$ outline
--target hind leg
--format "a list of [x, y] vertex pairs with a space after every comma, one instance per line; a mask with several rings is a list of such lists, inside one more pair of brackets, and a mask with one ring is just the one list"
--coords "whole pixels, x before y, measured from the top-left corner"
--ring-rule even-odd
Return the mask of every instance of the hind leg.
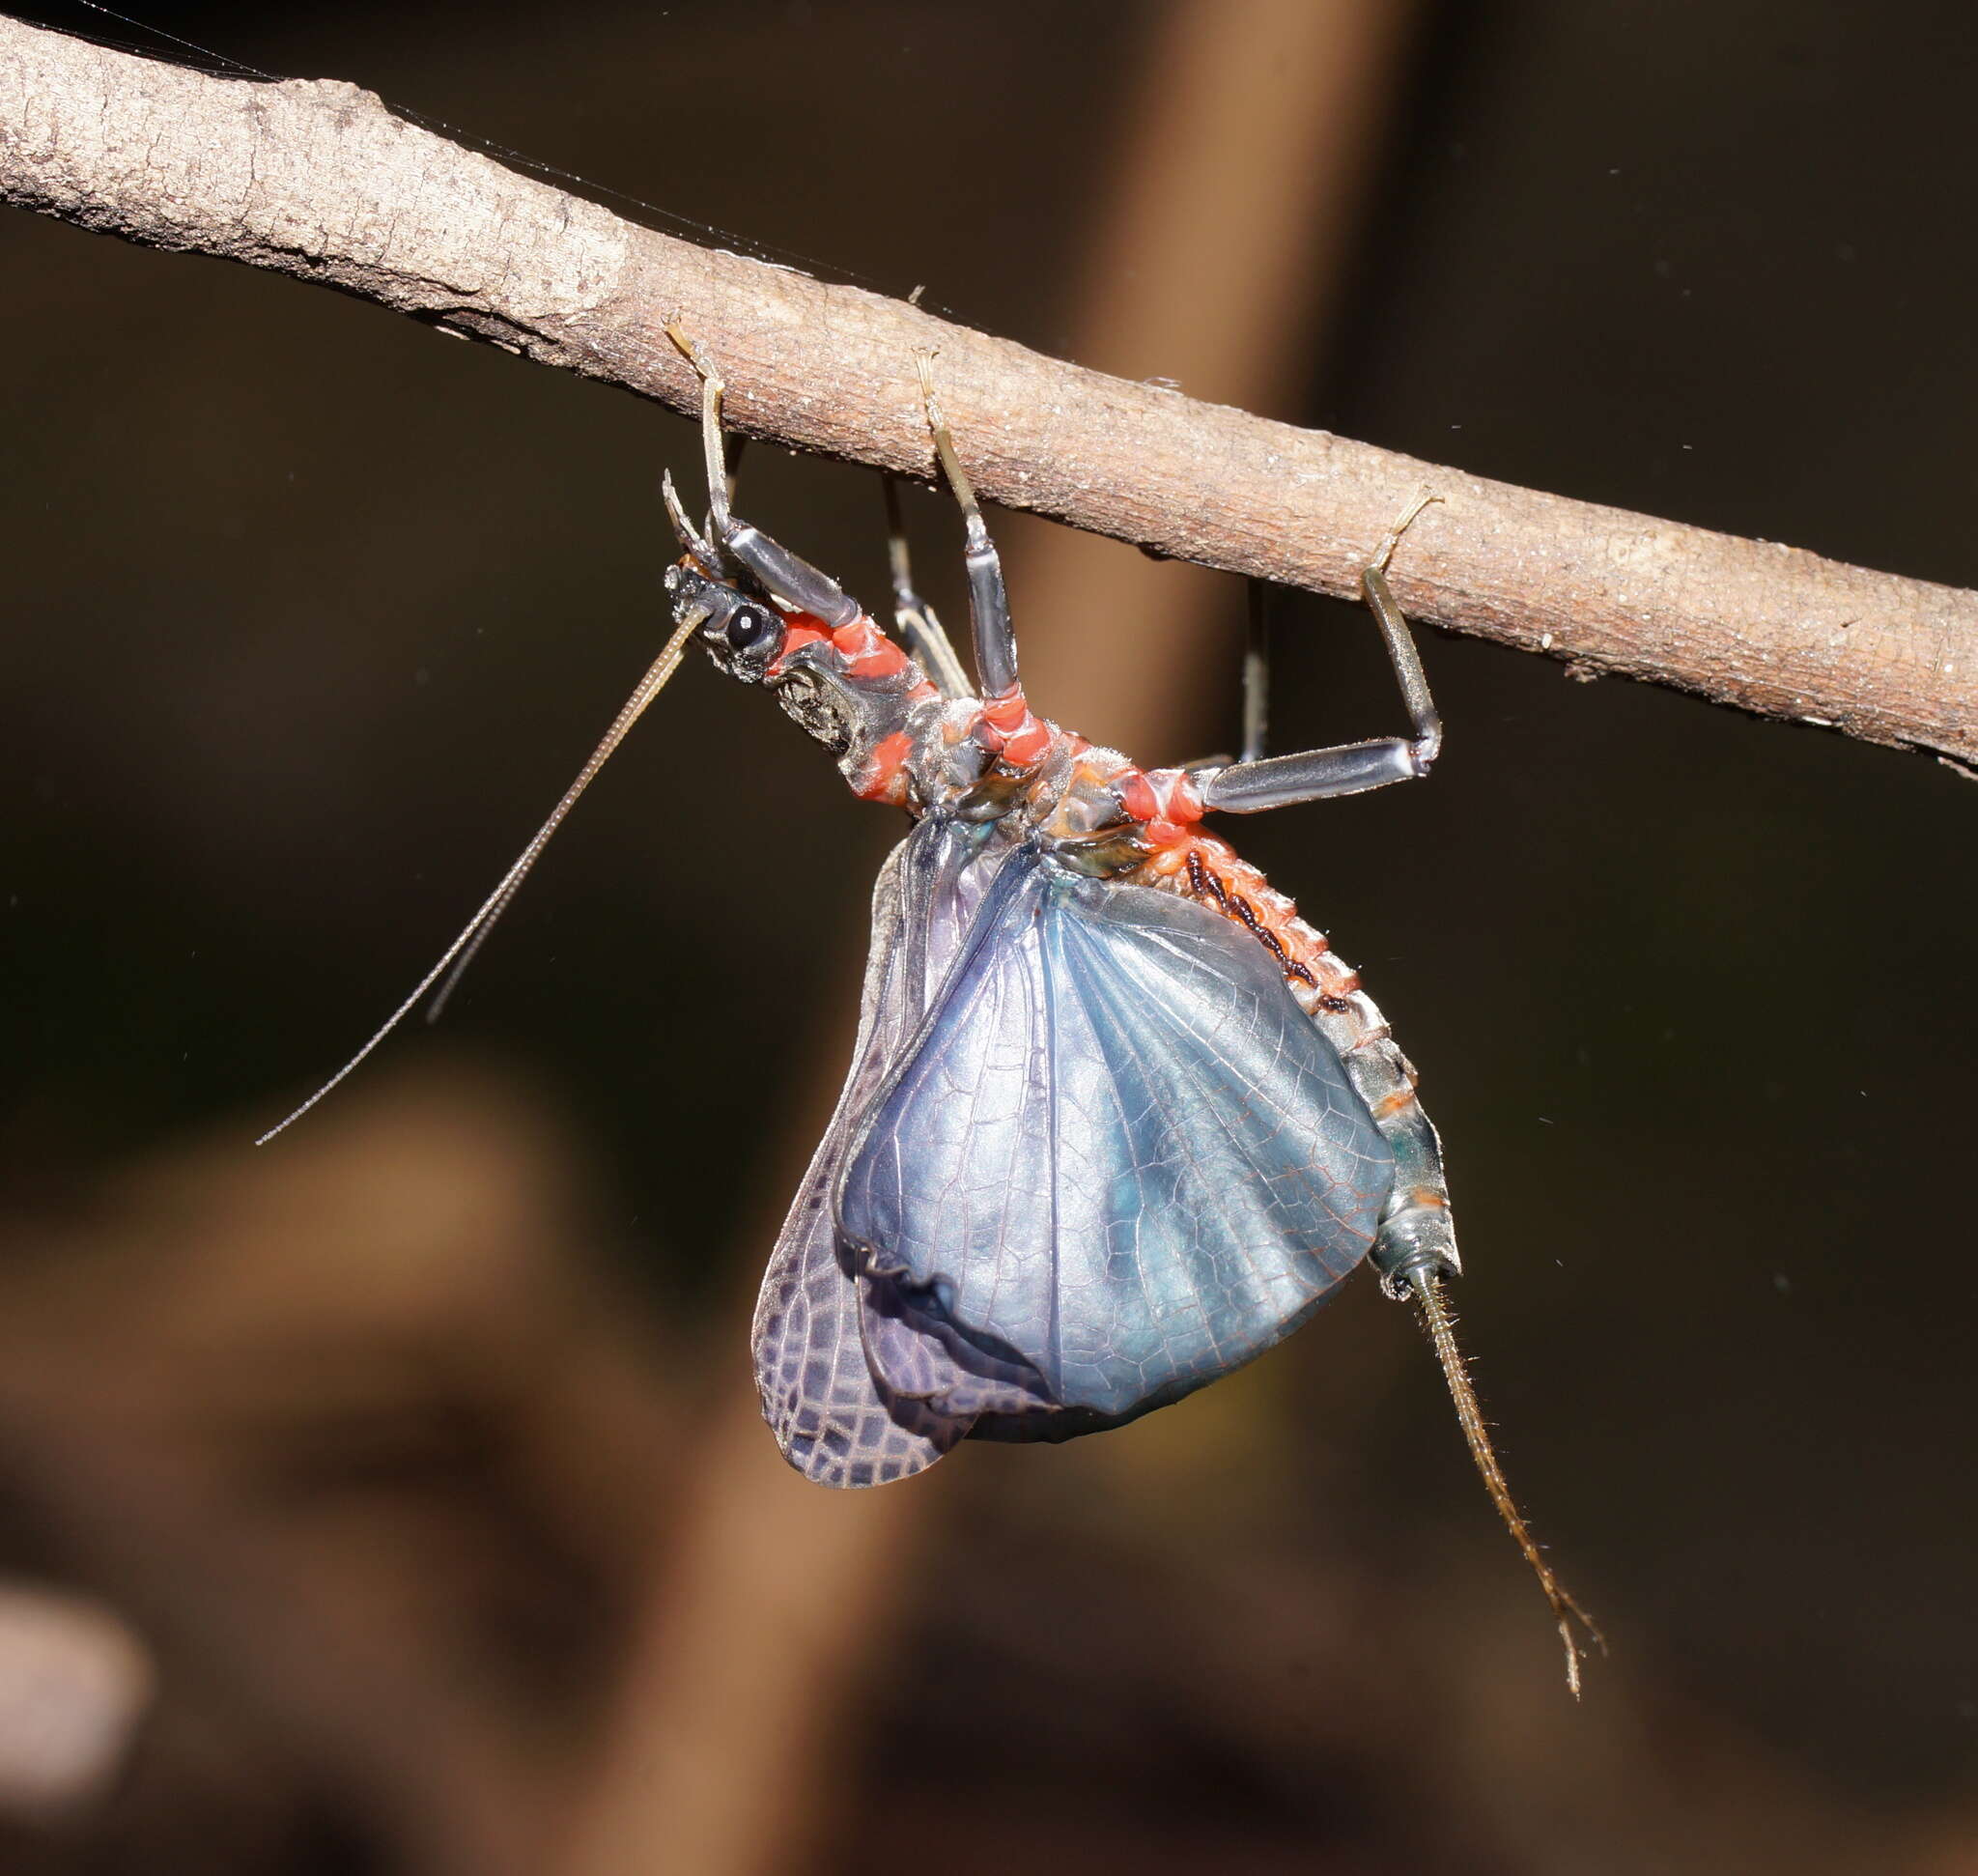
[[1201, 779], [1204, 805], [1220, 811], [1246, 812], [1358, 792], [1427, 775], [1441, 749], [1443, 731], [1411, 633], [1387, 583], [1386, 569], [1403, 534], [1424, 507], [1440, 497], [1423, 494], [1389, 532], [1361, 575], [1363, 594], [1381, 631], [1412, 727], [1409, 737], [1390, 737], [1275, 757], [1261, 757], [1267, 668], [1255, 613], [1252, 647], [1246, 661], [1245, 758]]

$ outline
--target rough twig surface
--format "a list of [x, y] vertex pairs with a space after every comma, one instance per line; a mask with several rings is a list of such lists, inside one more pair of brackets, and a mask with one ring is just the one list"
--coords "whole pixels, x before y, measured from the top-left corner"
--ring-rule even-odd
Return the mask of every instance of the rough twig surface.
[[1411, 532], [1394, 569], [1395, 589], [1413, 617], [1565, 660], [1584, 671], [1647, 678], [1747, 709], [1978, 763], [1978, 594], [1832, 562], [1809, 554], [1533, 492], [1070, 366], [877, 296], [689, 243], [640, 227], [394, 117], [376, 97], [345, 82], [224, 80], [0, 19], [0, 195], [16, 205], [144, 243], [213, 254], [339, 288], [535, 359], [616, 384], [688, 413], [696, 388], [662, 327], [674, 318], [708, 344], [728, 376], [735, 427], [784, 444], [930, 477], [914, 354], [938, 349], [943, 398], [984, 497], [1192, 561], [1334, 594], [1355, 593], [1360, 563], [1418, 488], [1442, 495]]

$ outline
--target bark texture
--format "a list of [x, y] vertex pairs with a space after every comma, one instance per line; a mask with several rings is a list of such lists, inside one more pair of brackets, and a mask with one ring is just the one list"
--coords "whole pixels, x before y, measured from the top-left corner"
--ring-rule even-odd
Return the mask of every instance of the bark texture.
[[885, 298], [655, 233], [395, 117], [372, 95], [345, 82], [225, 80], [0, 19], [0, 197], [27, 209], [151, 245], [210, 253], [335, 287], [464, 334], [692, 412], [697, 390], [662, 327], [674, 319], [709, 345], [730, 381], [729, 415], [740, 431], [789, 445], [929, 478], [934, 466], [920, 410], [915, 354], [938, 351], [940, 385], [966, 460], [984, 497], [1180, 558], [1333, 594], [1355, 594], [1360, 564], [1418, 489], [1438, 493], [1397, 556], [1392, 581], [1411, 616], [1607, 673], [1663, 683], [1749, 710], [1978, 764], [1978, 594], [1509, 485], [1071, 366]]

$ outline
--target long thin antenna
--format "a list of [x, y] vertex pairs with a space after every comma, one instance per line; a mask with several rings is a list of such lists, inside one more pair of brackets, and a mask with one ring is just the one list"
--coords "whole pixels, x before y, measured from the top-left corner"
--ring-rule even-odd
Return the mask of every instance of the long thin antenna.
[[435, 1014], [527, 876], [546, 845], [604, 765], [679, 667], [689, 639], [701, 623], [701, 616], [691, 616], [679, 625], [554, 809], [467, 924], [401, 1005], [351, 1059], [292, 1113], [257, 1139], [256, 1146], [267, 1144], [303, 1116], [362, 1064], [444, 976]]
[[1580, 1697], [1582, 1647], [1572, 1626], [1575, 1620], [1604, 1654], [1606, 1642], [1597, 1627], [1558, 1580], [1516, 1507], [1491, 1444], [1455, 1334], [1454, 1318], [1440, 1283], [1432, 1274], [1411, 1273], [1412, 1287], [1455, 1407], [1457, 1418], [1475, 1464], [1507, 1528], [1538, 1578], [1552, 1610], [1565, 1650], [1568, 1689], [1576, 1699]]

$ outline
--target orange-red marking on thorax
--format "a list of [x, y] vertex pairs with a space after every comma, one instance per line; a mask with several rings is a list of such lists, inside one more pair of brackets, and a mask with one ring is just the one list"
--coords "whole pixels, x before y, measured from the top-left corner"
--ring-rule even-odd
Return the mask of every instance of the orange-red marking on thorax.
[[1052, 727], [1031, 714], [1020, 684], [1012, 684], [1006, 691], [982, 700], [975, 736], [984, 749], [1013, 767], [1024, 768], [1038, 762], [1052, 746]]
[[873, 751], [862, 772], [852, 782], [853, 792], [858, 798], [896, 806], [907, 806], [910, 781], [904, 766], [913, 749], [913, 738], [909, 732], [900, 729], [883, 738]]
[[833, 634], [811, 615], [804, 613], [786, 615], [783, 647], [765, 674], [772, 678], [782, 677], [793, 655], [807, 645], [832, 640]]
[[1144, 824], [1145, 839], [1159, 848], [1176, 847], [1191, 838], [1188, 830], [1203, 816], [1204, 806], [1195, 782], [1186, 771], [1127, 769], [1115, 779], [1115, 787], [1126, 810]]

